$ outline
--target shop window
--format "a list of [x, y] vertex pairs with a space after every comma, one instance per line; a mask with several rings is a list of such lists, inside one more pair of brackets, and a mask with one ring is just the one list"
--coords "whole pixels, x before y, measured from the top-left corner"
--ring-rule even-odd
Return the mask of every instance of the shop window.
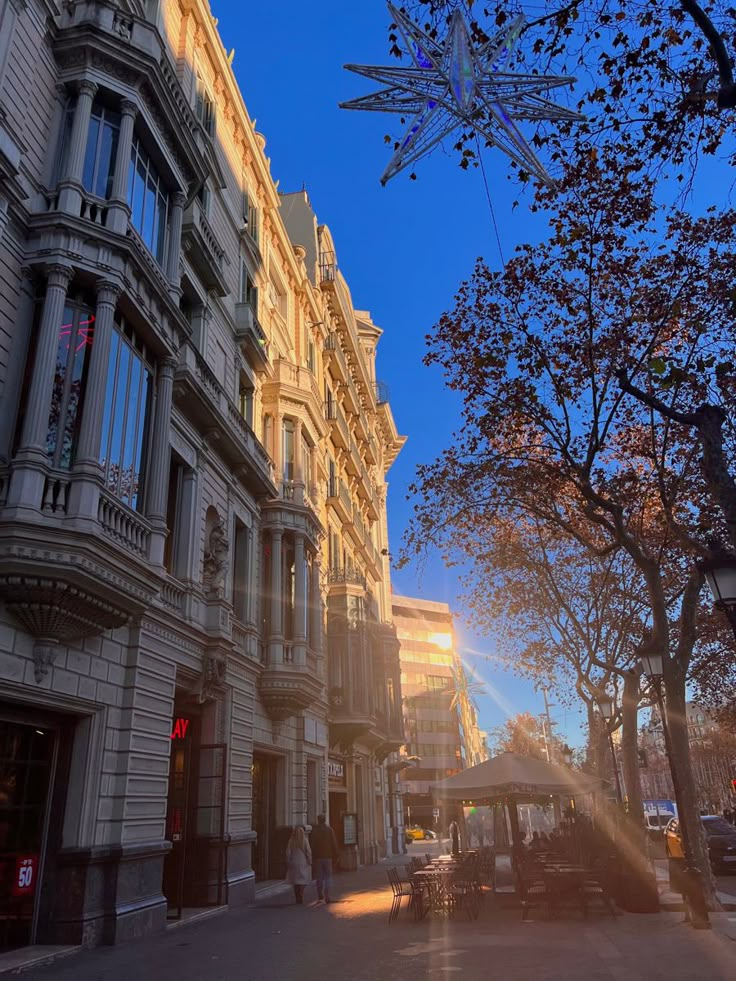
[[168, 192], [155, 166], [137, 136], [133, 137], [128, 186], [128, 203], [131, 208], [131, 223], [141, 237], [145, 244], [160, 264], [164, 263], [168, 217], [169, 197]]
[[152, 412], [155, 364], [137, 336], [127, 324], [116, 317], [116, 328], [113, 333], [109, 360], [103, 420], [100, 459], [104, 472], [105, 486], [131, 508], [141, 510], [147, 440]]
[[85, 154], [82, 182], [85, 189], [101, 198], [110, 198], [112, 191], [113, 179], [120, 124], [120, 114], [96, 101], [92, 110]]
[[74, 461], [74, 454], [82, 412], [88, 365], [94, 330], [94, 316], [87, 307], [66, 305], [58, 334], [56, 362], [47, 433], [47, 452], [51, 465], [63, 469], [69, 469]]
[[316, 819], [318, 811], [318, 766], [317, 761], [312, 760], [308, 760], [306, 765], [307, 799], [307, 822], [312, 825], [316, 825]]

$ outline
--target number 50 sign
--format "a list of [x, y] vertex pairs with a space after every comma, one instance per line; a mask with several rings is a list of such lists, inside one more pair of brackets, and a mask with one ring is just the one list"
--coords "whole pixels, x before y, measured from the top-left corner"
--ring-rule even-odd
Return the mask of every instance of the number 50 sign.
[[35, 889], [38, 866], [38, 855], [26, 855], [16, 857], [16, 864], [15, 873], [12, 890], [12, 895], [18, 897], [32, 895]]

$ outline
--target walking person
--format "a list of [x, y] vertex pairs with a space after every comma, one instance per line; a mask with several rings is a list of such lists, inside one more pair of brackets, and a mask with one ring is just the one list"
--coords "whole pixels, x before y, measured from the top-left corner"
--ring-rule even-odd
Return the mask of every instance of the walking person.
[[287, 869], [286, 881], [293, 885], [296, 904], [303, 904], [304, 887], [312, 881], [312, 852], [303, 826], [295, 826], [287, 845], [286, 853]]
[[331, 896], [333, 861], [338, 858], [339, 852], [337, 839], [334, 831], [326, 821], [325, 815], [321, 814], [317, 818], [317, 824], [312, 833], [312, 854], [315, 865], [314, 869], [317, 887], [318, 899], [323, 899], [327, 904], [332, 901]]

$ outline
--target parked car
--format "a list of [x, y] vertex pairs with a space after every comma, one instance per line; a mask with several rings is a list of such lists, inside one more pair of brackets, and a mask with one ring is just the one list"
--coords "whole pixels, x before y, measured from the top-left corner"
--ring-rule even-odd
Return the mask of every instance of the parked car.
[[[714, 873], [722, 873], [726, 871], [736, 871], [736, 828], [719, 815], [705, 815], [700, 818], [706, 833], [710, 860]], [[667, 858], [684, 858], [684, 853], [679, 818], [673, 818], [667, 825], [664, 832], [665, 844], [665, 851]]]
[[434, 840], [438, 836], [431, 830], [425, 829], [418, 825], [413, 825], [405, 829], [406, 842], [421, 840]]

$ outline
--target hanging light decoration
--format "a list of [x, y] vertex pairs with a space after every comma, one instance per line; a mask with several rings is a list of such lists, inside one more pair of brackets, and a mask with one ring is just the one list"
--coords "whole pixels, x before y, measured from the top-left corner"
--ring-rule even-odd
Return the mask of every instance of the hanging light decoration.
[[554, 88], [571, 85], [576, 79], [570, 77], [521, 73], [503, 69], [510, 60], [526, 21], [522, 14], [484, 43], [476, 47], [471, 40], [467, 26], [459, 10], [453, 11], [446, 39], [437, 42], [389, 2], [389, 11], [412, 58], [413, 66], [408, 68], [346, 64], [348, 70], [382, 83], [384, 87], [375, 93], [339, 104], [345, 109], [392, 112], [411, 117], [406, 134], [399, 143], [381, 179], [383, 186], [400, 171], [415, 162], [456, 128], [469, 129], [503, 151], [523, 169], [547, 184], [554, 183], [517, 126], [517, 121], [579, 120], [585, 117], [545, 98], [543, 94]]

